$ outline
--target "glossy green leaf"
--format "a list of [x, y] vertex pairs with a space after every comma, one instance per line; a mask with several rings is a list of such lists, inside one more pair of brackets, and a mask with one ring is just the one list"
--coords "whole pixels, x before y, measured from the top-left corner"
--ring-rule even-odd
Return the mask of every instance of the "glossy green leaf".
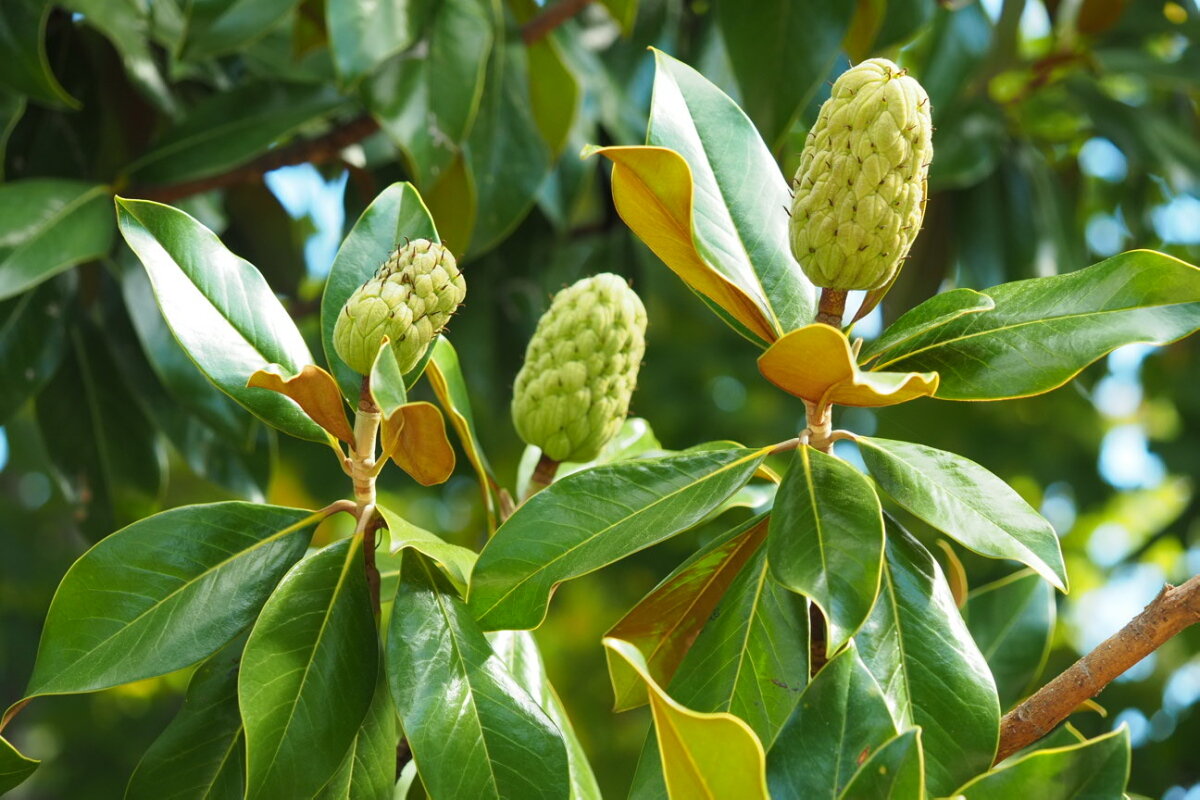
[[497, 496], [500, 490], [477, 434], [470, 399], [457, 352], [451, 342], [444, 336], [439, 336], [431, 348], [433, 354], [427, 369], [429, 382], [458, 435], [460, 443], [476, 473], [482, 495], [490, 532], [495, 530], [496, 520]]
[[1123, 726], [1117, 730], [1076, 745], [1033, 752], [991, 772], [978, 777], [958, 789], [954, 794], [969, 800], [1008, 800], [1015, 797], [1035, 797], [1039, 800], [1104, 800], [1121, 797], [1129, 778], [1130, 762], [1130, 741], [1128, 728]]
[[385, 338], [377, 354], [371, 370], [369, 385], [370, 394], [384, 420], [392, 416], [408, 403], [407, 388], [390, 341]]
[[[596, 466], [646, 455], [666, 454], [646, 419], [631, 416], [624, 420], [620, 429], [603, 447], [595, 459], [586, 463], [561, 462], [555, 475], [556, 479]], [[515, 497], [523, 497], [527, 494], [529, 482], [542, 453], [541, 449], [528, 444], [522, 454], [517, 470]]]
[[718, 20], [731, 66], [741, 89], [742, 105], [773, 151], [790, 129], [798, 114], [807, 106], [826, 79], [841, 49], [842, 38], [849, 26], [854, 6], [851, 2], [830, 3], [819, 0], [761, 0], [749, 4], [722, 2], [717, 5]]
[[186, 37], [183, 44], [183, 57], [189, 60], [198, 60], [222, 54], [235, 52], [261, 37], [274, 26], [282, 22], [299, 0], [192, 0], [187, 6]]
[[898, 733], [887, 703], [875, 679], [860, 660], [852, 642], [824, 666], [803, 692], [794, 712], [780, 732], [768, 755], [767, 772], [772, 795], [776, 797], [838, 798], [867, 756]]
[[[809, 626], [808, 605], [802, 598], [780, 585], [769, 574], [766, 549], [760, 547], [730, 586], [685, 657], [669, 686], [671, 696], [688, 707], [703, 712], [727, 711], [746, 721], [768, 750], [793, 711], [809, 679]], [[647, 741], [638, 764], [631, 797], [641, 800], [666, 800], [667, 792], [657, 746], [652, 735]]]
[[[405, 152], [407, 163], [417, 183], [427, 192], [442, 178], [455, 159], [476, 115], [483, 92], [485, 72], [493, 42], [494, 14], [487, 0], [442, 0], [432, 5], [427, 26], [427, 54], [420, 58], [397, 57], [379, 69], [366, 85], [366, 104], [387, 134]], [[450, 242], [458, 252], [464, 250], [466, 242]]]
[[590, 764], [563, 704], [550, 682], [536, 641], [532, 633], [527, 631], [497, 631], [487, 636], [497, 657], [504, 662], [515, 681], [528, 693], [557, 726], [566, 744], [570, 775], [570, 800], [600, 800], [601, 794]]
[[989, 768], [995, 754], [999, 736], [999, 708], [994, 682], [986, 663], [964, 624], [941, 570], [923, 545], [889, 520], [882, 591], [873, 612], [855, 638], [862, 659], [881, 686], [899, 727], [922, 727], [928, 790], [937, 797], [948, 793], [961, 782]]
[[345, 101], [327, 87], [259, 82], [247, 84], [212, 96], [198, 104], [156, 141], [149, 152], [128, 168], [134, 178], [143, 184], [166, 184], [198, 179], [229, 170], [266, 151], [304, 126], [327, 116], [341, 107]]
[[80, 104], [62, 87], [50, 67], [45, 46], [46, 23], [54, 6], [37, 0], [6, 0], [0, 7], [0, 51], [5, 52], [5, 68], [0, 74], [0, 85], [19, 93], [28, 95], [37, 102], [54, 107], [78, 108]]
[[926, 800], [924, 770], [920, 728], [912, 728], [887, 742], [871, 753], [839, 796], [839, 800]]
[[883, 519], [880, 503], [870, 482], [851, 465], [838, 458], [804, 445], [797, 449], [777, 493], [770, 524], [768, 546], [773, 574], [784, 586], [809, 598], [821, 608], [828, 622], [828, 650], [834, 652], [854, 634], [870, 612], [879, 589], [883, 557]]
[[126, 311], [146, 359], [173, 402], [177, 403], [190, 415], [194, 415], [229, 439], [251, 439], [257, 423], [240, 409], [237, 404], [210, 382], [190, 359], [173, 335], [155, 300], [153, 287], [146, 272], [131, 254], [116, 263]]
[[4, 793], [24, 782], [36, 769], [40, 762], [23, 755], [4, 738], [0, 736], [0, 793]]
[[245, 638], [239, 637], [202, 664], [192, 676], [183, 705], [173, 720], [145, 753], [131, 777], [125, 793], [125, 800], [191, 800], [198, 797], [207, 800], [239, 800], [243, 797], [245, 766], [242, 722], [237, 702], [238, 666]]
[[431, 6], [438, 5], [425, 0], [342, 0], [328, 3], [325, 8], [325, 22], [334, 63], [343, 82], [352, 84], [374, 70], [380, 64], [393, 55], [407, 49], [417, 38]]
[[[736, 104], [695, 70], [661, 52], [655, 51], [657, 72], [646, 144], [670, 148], [680, 154], [690, 166], [694, 185], [694, 242], [710, 264], [753, 298], [766, 315], [777, 336], [810, 323], [815, 315], [816, 293], [791, 254], [786, 209], [792, 200], [785, 178], [751, 122]], [[756, 176], [754, 181], [746, 180], [747, 173]]]
[[[551, 158], [556, 160], [562, 155], [581, 107], [583, 91], [580, 79], [564, 54], [564, 48], [554, 36], [548, 36], [526, 47], [528, 64], [530, 107], [542, 139], [546, 144]], [[534, 9], [539, 9], [532, 1], [527, 4]], [[568, 153], [568, 157], [575, 158], [575, 153]]]
[[547, 487], [520, 506], [485, 546], [473, 572], [468, 600], [473, 613], [486, 630], [536, 628], [546, 615], [549, 598], [559, 583], [588, 573], [666, 539], [694, 525], [747, 482], [766, 456], [767, 450], [736, 448], [611, 464], [572, 475]]
[[[679, 665], [738, 574], [761, 545], [766, 535], [767, 521], [765, 515], [759, 515], [719, 536], [688, 558], [607, 631], [606, 636], [627, 641], [644, 654], [649, 674], [660, 684], [669, 684]], [[623, 660], [606, 652], [609, 672], [615, 697], [614, 710], [623, 711], [645, 704], [648, 700], [644, 681]]]
[[[529, 90], [529, 65], [523, 43], [513, 42], [493, 47], [488, 63], [485, 85], [478, 112], [464, 146], [465, 163], [472, 177], [476, 198], [475, 222], [468, 242], [450, 242], [455, 249], [477, 255], [491, 249], [512, 232], [533, 206], [539, 189], [551, 167], [550, 151], [543, 140], [533, 115]], [[441, 209], [442, 213], [461, 213], [460, 209]]]
[[640, 652], [630, 644], [617, 639], [604, 638], [604, 646], [624, 659], [641, 675], [647, 685], [668, 796], [675, 798], [725, 798], [768, 799], [763, 747], [752, 729], [739, 717], [725, 712], [711, 713], [698, 712], [684, 706], [665, 693], [649, 675]]
[[389, 550], [393, 553], [398, 553], [406, 549], [414, 549], [437, 562], [459, 591], [465, 591], [477, 554], [468, 548], [446, 542], [440, 537], [410, 522], [397, 513], [381, 504], [376, 507], [385, 523], [390, 541]]
[[113, 237], [109, 189], [103, 186], [78, 181], [44, 178], [37, 178], [0, 184], [0, 300], [18, 294], [75, 265], [98, 258], [109, 251]]
[[377, 635], [367, 587], [361, 537], [338, 541], [297, 564], [283, 579], [267, 601], [248, 638], [239, 675], [238, 698], [245, 728], [248, 798], [310, 798], [330, 780], [356, 737], [374, 696], [379, 658]]
[[866, 343], [862, 348], [858, 360], [861, 365], [879, 357], [885, 356], [894, 349], [906, 346], [913, 339], [968, 314], [978, 313], [992, 309], [995, 304], [990, 296], [970, 289], [961, 288], [940, 293], [904, 313], [891, 324], [875, 339]]
[[277, 298], [254, 267], [227, 250], [214, 233], [186, 213], [155, 202], [117, 198], [119, 229], [147, 271], [154, 289], [155, 296], [173, 333], [190, 357], [217, 387], [268, 423], [301, 438], [324, 443], [328, 435], [292, 401], [276, 393], [246, 387], [247, 380], [256, 371], [274, 362], [293, 375], [313, 361], [303, 338]]
[[1032, 572], [1023, 571], [979, 587], [970, 593], [964, 612], [970, 632], [986, 659], [995, 679], [1002, 709], [1008, 709], [1024, 696], [1040, 673], [1048, 655], [1056, 616], [1054, 593], [1052, 587]]
[[365, 718], [338, 770], [317, 796], [315, 800], [377, 800], [390, 797], [396, 781], [396, 774], [398, 733], [395, 714], [388, 687], [385, 670], [381, 666], [378, 671], [375, 690]]
[[156, 512], [161, 504], [166, 469], [165, 456], [158, 437], [128, 386], [121, 380], [117, 364], [100, 328], [86, 322], [68, 332], [68, 352], [58, 371], [37, 397], [35, 408], [39, 428], [59, 485], [73, 509], [76, 524], [90, 540], [98, 540], [116, 529]]
[[1062, 386], [1086, 366], [1117, 347], [1133, 343], [1169, 343], [1200, 329], [1200, 269], [1172, 257], [1145, 249], [1119, 254], [1091, 267], [1070, 273], [1003, 284], [984, 291], [995, 303], [993, 310], [963, 316], [906, 342], [875, 362], [873, 369], [936, 370], [942, 377], [937, 397], [956, 400], [992, 400], [1035, 395]]
[[562, 736], [551, 720], [514, 679], [450, 584], [417, 552], [404, 553], [399, 586], [390, 623], [387, 645], [387, 671], [393, 697], [424, 787], [433, 800], [460, 798], [565, 798], [569, 790], [569, 766]]
[[68, 297], [68, 288], [57, 282], [47, 282], [33, 291], [0, 303], [0, 425], [4, 424], [28, 398], [35, 396], [56, 371], [67, 348], [67, 330], [63, 320]]
[[191, 665], [221, 647], [252, 621], [281, 577], [302, 555], [320, 514], [302, 510], [236, 502], [175, 508], [140, 521], [109, 536], [86, 552], [68, 571], [57, 589], [48, 614], [27, 696], [93, 691], [167, 673]]
[[858, 442], [862, 456], [871, 474], [883, 489], [901, 506], [975, 552], [994, 558], [1010, 558], [1025, 563], [1065, 593], [1067, 587], [1067, 577], [1057, 536], [1051, 525], [1003, 481], [976, 463], [960, 456], [923, 445], [879, 438], [859, 437]]
[[354, 403], [358, 401], [362, 377], [342, 362], [333, 345], [333, 333], [339, 313], [353, 292], [374, 274], [398, 245], [409, 239], [425, 238], [435, 242], [440, 241], [432, 220], [420, 196], [410, 183], [394, 183], [380, 193], [362, 213], [340, 246], [327, 279], [321, 302], [321, 335], [326, 359], [345, 396]]

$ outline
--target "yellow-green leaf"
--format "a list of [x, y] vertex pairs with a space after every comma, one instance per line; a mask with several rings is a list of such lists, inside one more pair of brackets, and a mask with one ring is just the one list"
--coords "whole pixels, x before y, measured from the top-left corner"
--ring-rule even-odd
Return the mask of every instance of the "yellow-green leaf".
[[668, 794], [672, 800], [752, 800], [756, 798], [768, 799], [765, 768], [765, 752], [756, 734], [743, 720], [729, 713], [703, 713], [693, 711], [673, 700], [651, 676], [642, 654], [628, 642], [609, 637], [602, 641], [608, 650], [624, 659], [645, 681], [659, 745]]
[[940, 379], [937, 373], [861, 372], [857, 366], [848, 340], [842, 332], [828, 325], [816, 323], [789, 332], [773, 344], [758, 359], [759, 371], [770, 381], [783, 390], [817, 405], [832, 404], [866, 407], [888, 406], [935, 394]]

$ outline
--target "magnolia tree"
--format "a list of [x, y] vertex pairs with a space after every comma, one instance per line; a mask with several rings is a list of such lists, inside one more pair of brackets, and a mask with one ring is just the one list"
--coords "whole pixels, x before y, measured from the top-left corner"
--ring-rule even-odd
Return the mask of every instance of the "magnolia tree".
[[[1130, 739], [1124, 728], [1089, 740], [1060, 721], [1122, 672], [1200, 616], [1200, 579], [1167, 589], [1127, 627], [1035, 693], [1055, 604], [1070, 582], [1053, 528], [1015, 491], [981, 465], [949, 451], [832, 428], [837, 407], [882, 407], [934, 396], [949, 401], [997, 401], [1053, 391], [1111, 349], [1134, 342], [1171, 342], [1200, 328], [1200, 270], [1159, 252], [1133, 251], [1067, 274], [942, 293], [910, 309], [866, 345], [853, 328], [887, 293], [922, 226], [935, 110], [918, 82], [885, 59], [863, 61], [836, 80], [789, 185], [755, 128], [733, 101], [688, 66], [660, 53], [645, 146], [587, 148], [612, 162], [612, 196], [622, 220], [713, 312], [756, 346], [761, 375], [802, 405], [808, 424], [789, 440], [742, 445], [701, 430], [688, 450], [663, 452], [626, 417], [645, 346], [646, 308], [624, 279], [601, 273], [561, 291], [537, 327], [512, 396], [513, 426], [529, 446], [514, 482], [494, 473], [480, 443], [460, 362], [474, 356], [444, 334], [469, 285], [413, 185], [392, 184], [365, 210], [341, 245], [319, 304], [323, 357], [315, 356], [262, 275], [189, 214], [158, 202], [117, 197], [118, 229], [140, 262], [171, 333], [205, 378], [262, 421], [323, 450], [346, 474], [320, 510], [237, 502], [184, 506], [146, 517], [98, 541], [64, 576], [48, 613], [29, 687], [4, 715], [4, 725], [43, 696], [96, 691], [194, 666], [185, 704], [130, 776], [126, 798], [402, 798], [419, 785], [430, 798], [596, 798], [598, 784], [533, 638], [558, 587], [746, 504], [756, 511], [694, 551], [615, 624], [603, 640], [617, 712], [648, 704], [654, 721], [634, 778], [632, 797], [729, 798], [1122, 797], [1129, 771]], [[489, 534], [480, 552], [447, 541], [378, 499], [375, 480], [392, 463], [426, 487], [446, 480], [456, 465], [452, 434], [477, 477]], [[1018, 562], [1020, 570], [967, 596], [957, 560], [945, 569], [904, 525], [915, 518], [979, 555]], [[37, 764], [3, 742], [0, 788], [16, 786]], [[354, 517], [353, 534], [314, 549], [314, 526], [341, 513]], [[844, 459], [839, 444], [858, 447], [865, 473]], [[423, 380], [439, 403], [408, 399]], [[866, 292], [848, 314], [847, 292]]]

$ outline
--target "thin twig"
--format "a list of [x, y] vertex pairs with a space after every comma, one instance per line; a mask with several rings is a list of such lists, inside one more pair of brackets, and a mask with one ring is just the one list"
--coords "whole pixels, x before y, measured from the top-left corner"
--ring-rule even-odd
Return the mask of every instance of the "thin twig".
[[1111, 682], [1183, 630], [1200, 621], [1200, 574], [1178, 587], [1167, 585], [1147, 607], [1124, 627], [1047, 684], [1002, 719], [997, 763], [1017, 751], [1045, 736], [1083, 702], [1095, 696]]
[[573, 17], [585, 8], [593, 0], [561, 0], [544, 10], [523, 25], [521, 31], [523, 41], [527, 45], [532, 44], [546, 37], [555, 29]]
[[266, 173], [281, 167], [305, 163], [323, 163], [336, 160], [345, 148], [362, 140], [379, 130], [379, 125], [372, 117], [364, 115], [315, 138], [298, 142], [276, 149], [232, 170], [208, 177], [179, 183], [154, 186], [134, 186], [125, 191], [129, 196], [169, 203], [199, 193], [258, 180]]

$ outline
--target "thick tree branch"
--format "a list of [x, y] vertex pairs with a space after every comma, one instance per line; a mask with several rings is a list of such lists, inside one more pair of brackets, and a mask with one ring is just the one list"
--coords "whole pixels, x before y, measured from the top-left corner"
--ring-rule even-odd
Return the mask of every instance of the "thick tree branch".
[[555, 29], [573, 17], [585, 8], [593, 0], [559, 0], [555, 4], [550, 6], [524, 24], [521, 31], [524, 44], [532, 44], [546, 37]]
[[307, 163], [325, 163], [335, 160], [345, 148], [362, 140], [379, 130], [379, 125], [372, 117], [364, 115], [315, 138], [296, 142], [269, 152], [235, 169], [209, 177], [180, 183], [154, 186], [135, 186], [126, 191], [129, 196], [169, 203], [198, 193], [259, 180], [266, 173], [281, 167]]
[[1171, 638], [1200, 620], [1200, 574], [1178, 587], [1167, 586], [1143, 611], [1123, 628], [1058, 676], [1002, 719], [999, 750], [996, 763], [1044, 736], [1083, 702], [1095, 696], [1109, 683], [1132, 667]]

